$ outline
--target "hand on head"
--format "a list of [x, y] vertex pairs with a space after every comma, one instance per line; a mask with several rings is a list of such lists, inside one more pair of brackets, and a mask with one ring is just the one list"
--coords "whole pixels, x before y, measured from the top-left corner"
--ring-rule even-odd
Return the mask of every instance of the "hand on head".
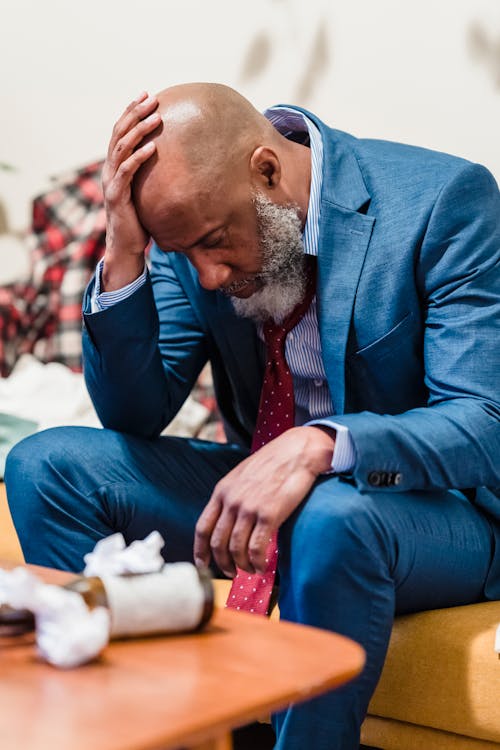
[[162, 121], [158, 110], [158, 100], [143, 93], [130, 104], [114, 126], [103, 171], [103, 187], [106, 216], [106, 251], [103, 278], [104, 289], [111, 290], [119, 288], [132, 281], [142, 272], [144, 265], [144, 251], [150, 239], [140, 222], [132, 198], [131, 182], [140, 166], [154, 154], [156, 147], [154, 140], [142, 141], [156, 129]]

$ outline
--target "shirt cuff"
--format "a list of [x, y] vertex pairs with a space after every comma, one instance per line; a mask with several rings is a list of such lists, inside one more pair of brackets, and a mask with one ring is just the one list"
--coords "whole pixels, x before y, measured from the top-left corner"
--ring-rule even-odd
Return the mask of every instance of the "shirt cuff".
[[335, 473], [344, 473], [354, 470], [356, 459], [356, 453], [354, 444], [348, 428], [344, 425], [338, 424], [334, 421], [329, 419], [317, 419], [307, 422], [305, 426], [322, 425], [330, 427], [336, 431], [335, 444], [331, 466], [331, 471]]
[[93, 313], [102, 311], [128, 298], [145, 283], [147, 276], [147, 269], [146, 264], [141, 275], [131, 283], [117, 290], [106, 292], [100, 292], [102, 277], [102, 272], [104, 259], [101, 259], [97, 265], [95, 275], [95, 283], [91, 298], [91, 312]]

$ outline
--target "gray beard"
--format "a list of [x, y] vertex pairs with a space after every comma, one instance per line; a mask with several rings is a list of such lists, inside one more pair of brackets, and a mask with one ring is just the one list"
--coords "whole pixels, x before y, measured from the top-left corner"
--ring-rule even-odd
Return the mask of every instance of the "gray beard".
[[263, 323], [270, 318], [279, 323], [304, 299], [306, 284], [304, 249], [302, 237], [301, 222], [296, 208], [277, 205], [260, 193], [255, 193], [254, 200], [260, 244], [262, 249], [263, 264], [259, 279], [264, 286], [248, 298], [231, 297], [232, 305], [238, 315], [250, 318], [259, 323]]

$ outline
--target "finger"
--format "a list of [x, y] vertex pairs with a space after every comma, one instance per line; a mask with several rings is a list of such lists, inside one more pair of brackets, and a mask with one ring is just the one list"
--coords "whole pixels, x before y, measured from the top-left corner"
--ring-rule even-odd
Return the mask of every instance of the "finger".
[[[265, 518], [258, 518], [248, 543], [248, 549], [249, 559], [257, 573], [263, 574], [268, 568], [270, 562], [272, 562], [270, 555], [275, 547], [272, 543], [275, 529], [269, 520]], [[277, 555], [274, 562], [277, 563]], [[275, 564], [272, 569], [275, 571]]]
[[240, 512], [235, 522], [229, 543], [229, 552], [235, 564], [241, 569], [251, 573], [255, 573], [255, 569], [250, 559], [249, 552], [249, 542], [255, 526], [256, 515], [253, 513], [244, 513]]
[[156, 110], [158, 106], [158, 101], [156, 97], [152, 96], [147, 96], [144, 100], [141, 95], [138, 100], [134, 100], [126, 109], [114, 126], [111, 137], [108, 150], [108, 158], [113, 151], [118, 141], [132, 128]]
[[207, 567], [210, 563], [211, 555], [210, 543], [213, 530], [221, 513], [222, 506], [220, 501], [213, 495], [205, 507], [199, 518], [195, 528], [194, 544], [193, 553], [195, 562], [197, 566], [203, 566]]
[[110, 148], [113, 148], [117, 141], [133, 126], [157, 109], [158, 105], [158, 101], [156, 97], [147, 95], [146, 96], [140, 95], [137, 99], [130, 103], [123, 113], [119, 118], [114, 125], [110, 141]]
[[132, 154], [145, 138], [156, 130], [161, 122], [161, 116], [156, 111], [129, 130], [116, 144], [114, 148], [108, 155], [107, 163], [112, 175], [117, 170], [120, 164]]
[[236, 567], [229, 549], [229, 544], [233, 530], [236, 516], [235, 511], [226, 507], [222, 511], [218, 519], [212, 532], [210, 544], [213, 556], [216, 563], [226, 576], [233, 578], [236, 574]]
[[142, 91], [139, 95], [128, 104], [122, 116], [131, 111], [136, 106], [147, 99], [149, 95], [147, 91]]
[[127, 110], [132, 108], [134, 105], [139, 103], [145, 100], [148, 96], [148, 92], [147, 91], [143, 91], [128, 105]]
[[150, 141], [135, 151], [130, 157], [120, 164], [114, 178], [106, 185], [105, 192], [105, 198], [107, 206], [111, 207], [118, 204], [125, 194], [130, 195], [130, 185], [134, 175], [142, 164], [149, 159], [156, 150], [156, 144], [152, 141]]

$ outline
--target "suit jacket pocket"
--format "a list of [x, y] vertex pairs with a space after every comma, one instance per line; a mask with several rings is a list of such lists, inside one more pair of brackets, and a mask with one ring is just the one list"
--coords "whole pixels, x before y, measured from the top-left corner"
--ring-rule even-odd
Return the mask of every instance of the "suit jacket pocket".
[[374, 361], [385, 357], [401, 345], [410, 331], [414, 322], [413, 317], [413, 313], [409, 312], [391, 329], [386, 333], [369, 344], [356, 351], [352, 356], [353, 359], [357, 357]]
[[398, 414], [415, 407], [426, 405], [427, 393], [424, 383], [424, 377], [422, 347], [422, 335], [418, 322], [411, 311], [384, 335], [349, 356], [347, 362], [346, 402], [350, 411], [368, 410], [378, 413]]

